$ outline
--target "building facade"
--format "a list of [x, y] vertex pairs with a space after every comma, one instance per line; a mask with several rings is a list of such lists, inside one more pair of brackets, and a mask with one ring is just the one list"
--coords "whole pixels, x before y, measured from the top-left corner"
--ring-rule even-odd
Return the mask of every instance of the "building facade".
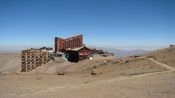
[[64, 38], [55, 37], [55, 52], [64, 52], [68, 49], [78, 48], [79, 47], [83, 47], [83, 35], [76, 35], [78, 36], [74, 36], [69, 38], [63, 39]]
[[48, 51], [44, 51], [40, 49], [32, 49], [34, 48], [27, 50], [23, 50], [21, 54], [21, 58], [22, 70], [20, 71], [24, 72], [28, 72], [38, 67], [48, 63], [51, 61], [51, 57], [49, 52]]
[[66, 54], [66, 58], [69, 60], [67, 61], [76, 62], [83, 60], [84, 59], [88, 59], [90, 55], [90, 50], [86, 47], [78, 47], [80, 48], [68, 49], [67, 48]]

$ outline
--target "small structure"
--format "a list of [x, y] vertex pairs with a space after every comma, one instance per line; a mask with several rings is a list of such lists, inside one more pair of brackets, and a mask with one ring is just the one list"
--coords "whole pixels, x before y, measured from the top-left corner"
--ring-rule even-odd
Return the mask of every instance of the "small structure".
[[51, 47], [44, 47], [40, 48], [40, 50], [50, 52], [48, 53], [53, 53], [53, 48]]
[[88, 59], [90, 55], [90, 51], [87, 47], [83, 46], [85, 47], [81, 47], [72, 49], [67, 49], [66, 52], [66, 57], [68, 60], [69, 61], [73, 62], [77, 62], [84, 59]]
[[175, 45], [169, 45], [170, 48], [174, 48], [175, 46]]
[[38, 67], [44, 65], [42, 64], [46, 64], [50, 62], [51, 61], [51, 57], [49, 52], [48, 51], [44, 51], [41, 49], [36, 49], [32, 48], [28, 50], [23, 50], [21, 56], [22, 71], [21, 69], [22, 72], [27, 72], [32, 70]]
[[104, 51], [101, 49], [91, 48], [90, 51], [92, 55], [96, 55], [97, 54], [105, 57], [110, 56], [114, 56], [114, 54], [112, 53], [106, 52], [108, 51]]
[[101, 49], [92, 48], [90, 49], [91, 53], [92, 54], [104, 54], [104, 51]]

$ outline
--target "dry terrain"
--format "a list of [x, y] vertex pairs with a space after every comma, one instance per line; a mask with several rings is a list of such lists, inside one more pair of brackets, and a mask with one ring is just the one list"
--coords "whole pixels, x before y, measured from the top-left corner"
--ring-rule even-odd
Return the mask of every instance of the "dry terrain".
[[148, 53], [142, 56], [145, 56], [149, 58], [152, 58], [158, 61], [169, 65], [173, 67], [175, 67], [175, 48], [173, 47], [171, 48], [167, 48], [155, 51]]
[[[132, 57], [128, 58], [118, 59], [114, 57], [110, 57], [102, 58], [98, 57], [91, 60], [85, 60], [78, 63], [73, 63], [65, 61], [63, 62], [53, 62], [49, 64], [40, 67], [30, 72], [26, 72], [20, 73], [20, 54], [0, 54], [0, 72], [1, 70], [0, 79], [0, 98], [62, 98], [175, 98], [175, 70], [174, 66], [175, 66], [174, 60], [175, 56], [174, 54], [175, 48], [168, 48], [166, 49], [160, 50], [147, 54], [145, 54], [140, 57]], [[92, 73], [97, 75], [91, 75]]]
[[19, 72], [21, 68], [20, 64], [21, 66], [21, 61], [20, 54], [10, 53], [0, 53], [0, 72], [3, 73], [14, 72], [12, 73], [17, 72]]

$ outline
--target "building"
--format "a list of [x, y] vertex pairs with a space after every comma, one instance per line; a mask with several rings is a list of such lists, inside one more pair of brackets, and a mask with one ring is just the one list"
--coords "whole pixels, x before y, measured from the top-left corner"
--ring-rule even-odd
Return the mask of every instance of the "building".
[[50, 52], [48, 53], [53, 53], [53, 48], [51, 47], [44, 47], [40, 48], [40, 50]]
[[23, 50], [21, 54], [21, 58], [22, 70], [20, 71], [25, 72], [27, 72], [32, 70], [38, 67], [48, 63], [51, 61], [51, 57], [49, 52], [48, 51], [44, 51], [41, 49], [36, 49], [32, 48], [28, 50]]
[[55, 54], [58, 55], [59, 55], [59, 57], [65, 58], [69, 61], [73, 62], [77, 62], [81, 60], [89, 58], [90, 54], [90, 50], [86, 47], [84, 46], [83, 41], [83, 35], [78, 35], [76, 36], [70, 37], [65, 39], [57, 37], [55, 37]]
[[77, 62], [84, 59], [88, 59], [90, 55], [90, 50], [86, 47], [80, 47], [72, 49], [67, 49], [66, 52], [66, 57], [68, 60], [69, 61], [73, 62]]
[[64, 52], [68, 49], [79, 48], [79, 47], [83, 47], [83, 35], [76, 35], [78, 36], [74, 36], [69, 38], [63, 39], [64, 38], [55, 37], [55, 50], [56, 54], [58, 52]]
[[102, 49], [90, 48], [91, 54], [104, 54], [104, 51]]
[[175, 45], [169, 45], [170, 49], [171, 48], [175, 47]]

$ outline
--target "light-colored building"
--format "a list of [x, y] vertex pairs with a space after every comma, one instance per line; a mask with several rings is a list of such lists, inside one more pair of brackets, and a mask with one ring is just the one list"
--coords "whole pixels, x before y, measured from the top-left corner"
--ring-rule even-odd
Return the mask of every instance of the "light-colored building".
[[51, 57], [49, 52], [48, 51], [44, 51], [41, 49], [34, 49], [32, 48], [28, 50], [23, 50], [21, 54], [21, 58], [22, 70], [20, 71], [25, 72], [27, 72], [32, 70], [38, 67], [44, 65], [42, 64], [46, 64], [50, 62], [51, 61]]

